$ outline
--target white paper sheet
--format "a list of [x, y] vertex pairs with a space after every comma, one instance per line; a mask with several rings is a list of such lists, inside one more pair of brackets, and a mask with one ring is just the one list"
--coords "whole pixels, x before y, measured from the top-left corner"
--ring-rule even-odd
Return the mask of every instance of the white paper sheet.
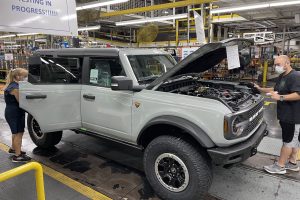
[[90, 83], [94, 83], [97, 84], [98, 82], [98, 69], [91, 69], [90, 74]]
[[13, 54], [5, 54], [4, 57], [5, 55], [5, 60], [10, 61], [14, 60], [13, 59]]
[[227, 46], [226, 49], [228, 65], [228, 69], [230, 70], [232, 69], [239, 68], [240, 66], [239, 54], [238, 50], [238, 46], [236, 45], [234, 46]]

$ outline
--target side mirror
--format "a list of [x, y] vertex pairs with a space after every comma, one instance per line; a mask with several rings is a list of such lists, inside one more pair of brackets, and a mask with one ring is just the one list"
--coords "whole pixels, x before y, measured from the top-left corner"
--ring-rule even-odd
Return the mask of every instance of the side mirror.
[[133, 83], [131, 79], [127, 77], [123, 76], [113, 76], [111, 79], [111, 89], [114, 90], [127, 90], [132, 91], [133, 89]]

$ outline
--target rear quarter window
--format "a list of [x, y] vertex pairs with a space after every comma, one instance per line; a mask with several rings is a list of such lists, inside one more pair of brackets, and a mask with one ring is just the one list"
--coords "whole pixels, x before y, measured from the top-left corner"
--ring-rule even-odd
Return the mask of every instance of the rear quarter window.
[[81, 82], [81, 69], [80, 65], [79, 58], [60, 58], [40, 57], [40, 64], [29, 64], [29, 82], [37, 84], [80, 84]]

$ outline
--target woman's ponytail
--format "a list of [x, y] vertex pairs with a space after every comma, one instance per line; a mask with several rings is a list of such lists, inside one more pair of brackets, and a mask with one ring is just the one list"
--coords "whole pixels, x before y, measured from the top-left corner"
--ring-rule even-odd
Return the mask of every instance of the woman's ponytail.
[[9, 70], [9, 71], [6, 78], [6, 83], [4, 87], [3, 88], [4, 91], [8, 86], [10, 83], [14, 81], [14, 73], [13, 75], [14, 69], [13, 69]]

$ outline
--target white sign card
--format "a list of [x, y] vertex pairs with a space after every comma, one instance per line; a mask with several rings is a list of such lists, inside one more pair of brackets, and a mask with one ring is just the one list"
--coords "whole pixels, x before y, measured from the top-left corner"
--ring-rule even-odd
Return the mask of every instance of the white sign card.
[[239, 68], [240, 66], [239, 54], [238, 50], [238, 46], [236, 45], [232, 46], [227, 46], [226, 49], [228, 65], [228, 69], [230, 70], [232, 69]]
[[90, 76], [90, 83], [94, 83], [97, 84], [98, 82], [98, 69], [91, 69]]
[[186, 58], [187, 57], [191, 54], [197, 50], [198, 50], [199, 47], [193, 47], [191, 48], [182, 48], [182, 59]]
[[58, 35], [65, 36], [78, 36], [78, 30], [76, 8], [76, 4], [75, 0], [1, 0], [0, 13], [0, 31], [11, 32], [37, 33]]
[[6, 61], [12, 61], [13, 59], [13, 54], [5, 54], [4, 56]]

